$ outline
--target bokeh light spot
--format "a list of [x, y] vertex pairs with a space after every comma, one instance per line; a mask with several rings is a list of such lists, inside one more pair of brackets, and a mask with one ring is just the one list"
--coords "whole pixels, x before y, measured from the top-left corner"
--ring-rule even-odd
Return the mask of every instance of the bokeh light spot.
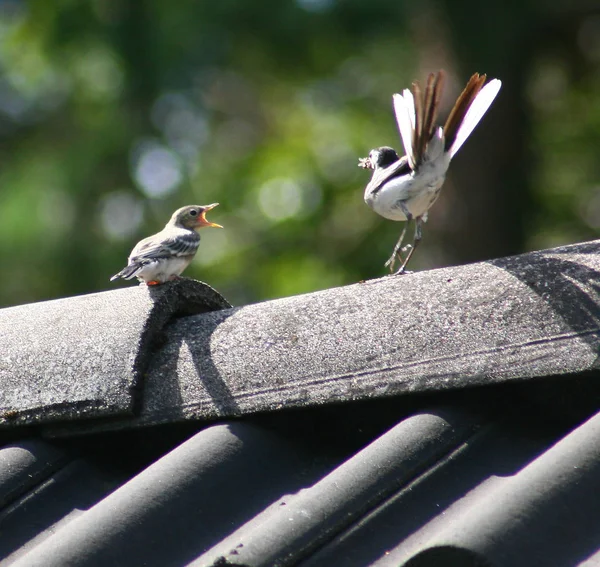
[[586, 225], [595, 230], [600, 229], [600, 187], [596, 187], [592, 194], [581, 200], [580, 213], [581, 218]]
[[318, 185], [310, 183], [300, 183], [288, 178], [278, 178], [267, 181], [258, 191], [258, 205], [264, 216], [276, 223], [293, 217], [304, 216], [317, 208], [321, 201], [321, 191]]
[[170, 194], [175, 191], [182, 181], [183, 177], [181, 161], [175, 152], [155, 142], [145, 142], [137, 146], [133, 153], [133, 178], [140, 189], [150, 198], [160, 198]]
[[101, 223], [103, 231], [110, 240], [122, 240], [134, 234], [140, 226], [143, 219], [143, 210], [141, 202], [131, 192], [125, 191], [115, 191], [105, 196], [102, 201], [100, 207], [100, 211]]
[[62, 234], [66, 233], [72, 228], [75, 215], [75, 208], [73, 202], [64, 190], [49, 188], [40, 194], [39, 203], [39, 216], [40, 220], [48, 231], [58, 234]]
[[199, 148], [206, 141], [208, 134], [208, 128], [205, 116], [186, 95], [176, 92], [169, 92], [161, 95], [154, 104], [151, 113], [152, 121], [163, 133], [169, 144], [174, 147], [183, 143]]
[[331, 9], [335, 5], [335, 0], [296, 0], [297, 4], [306, 11], [316, 13], [320, 13], [325, 12]]
[[124, 82], [123, 71], [117, 58], [111, 50], [103, 46], [90, 46], [73, 55], [74, 65], [74, 72], [85, 95], [94, 100], [109, 101], [117, 97], [122, 91]]

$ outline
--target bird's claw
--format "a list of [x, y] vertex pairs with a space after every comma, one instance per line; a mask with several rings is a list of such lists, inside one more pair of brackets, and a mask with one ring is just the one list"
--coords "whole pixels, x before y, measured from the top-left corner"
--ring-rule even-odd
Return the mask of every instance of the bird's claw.
[[413, 273], [407, 271], [400, 268], [398, 271], [394, 272], [394, 266], [397, 260], [402, 260], [402, 258], [398, 252], [406, 253], [410, 251], [414, 246], [410, 244], [408, 244], [399, 250], [395, 250], [392, 256], [388, 259], [384, 265], [384, 267], [389, 268], [390, 272], [393, 272], [389, 275], [397, 275], [405, 273]]
[[389, 268], [391, 273], [392, 272], [393, 272], [395, 261], [396, 263], [396, 255], [394, 255], [387, 260], [384, 265], [385, 268]]

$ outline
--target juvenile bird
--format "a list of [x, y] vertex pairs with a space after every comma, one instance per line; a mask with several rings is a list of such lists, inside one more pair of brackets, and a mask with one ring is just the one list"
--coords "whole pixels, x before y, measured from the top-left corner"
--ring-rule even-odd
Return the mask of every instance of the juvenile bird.
[[[359, 167], [375, 170], [363, 196], [367, 205], [380, 215], [393, 221], [407, 221], [391, 256], [385, 264], [392, 273], [397, 259], [402, 263], [396, 274], [402, 274], [422, 237], [422, 223], [426, 221], [428, 211], [439, 195], [451, 160], [484, 115], [500, 90], [501, 81], [495, 78], [486, 84], [486, 75], [474, 74], [456, 101], [443, 128], [435, 125], [445, 78], [445, 72], [441, 70], [436, 74], [429, 74], [424, 94], [416, 80], [412, 85], [412, 91], [406, 88], [402, 94], [393, 94], [394, 111], [406, 155], [400, 158], [392, 147], [373, 148], [368, 157], [359, 159]], [[412, 245], [403, 262], [401, 256], [401, 249], [408, 223], [411, 219], [415, 219], [415, 231]]]
[[183, 207], [174, 212], [171, 218], [162, 231], [140, 241], [133, 249], [128, 259], [128, 265], [118, 273], [113, 276], [110, 281], [120, 278], [129, 280], [135, 277], [149, 285], [158, 285], [177, 278], [191, 262], [199, 246], [200, 236], [195, 230], [204, 227], [211, 227], [222, 228], [221, 225], [207, 221], [205, 214], [219, 204], [215, 203], [206, 206], [192, 205]]

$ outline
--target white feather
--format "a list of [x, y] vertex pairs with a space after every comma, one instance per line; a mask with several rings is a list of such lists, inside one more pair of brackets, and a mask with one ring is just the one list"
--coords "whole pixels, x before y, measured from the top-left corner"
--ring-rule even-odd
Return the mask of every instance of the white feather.
[[416, 121], [415, 115], [415, 111], [414, 98], [412, 91], [409, 89], [404, 89], [403, 92], [404, 98], [406, 102], [408, 112], [412, 130], [414, 130]]
[[449, 151], [451, 159], [455, 155], [484, 115], [496, 97], [501, 87], [501, 81], [497, 79], [493, 79], [482, 88], [472, 103], [461, 124], [458, 131], [454, 142]]
[[429, 142], [425, 151], [425, 161], [436, 161], [440, 157], [444, 150], [444, 136], [442, 127], [437, 127], [435, 131], [433, 136]]
[[395, 114], [404, 149], [409, 161], [409, 165], [413, 170], [415, 167], [415, 163], [412, 144], [415, 124], [415, 118], [414, 99], [410, 89], [405, 89], [402, 95], [397, 93], [393, 95], [393, 101]]

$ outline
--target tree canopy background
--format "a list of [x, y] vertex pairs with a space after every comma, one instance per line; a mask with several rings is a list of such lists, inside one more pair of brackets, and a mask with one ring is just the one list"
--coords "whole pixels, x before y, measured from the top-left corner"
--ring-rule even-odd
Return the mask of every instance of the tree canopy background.
[[306, 292], [383, 275], [384, 266], [402, 226], [380, 218], [364, 204], [362, 194], [370, 174], [357, 168], [357, 158], [380, 144], [401, 148], [390, 96], [441, 67], [449, 72], [443, 115], [475, 70], [504, 81], [498, 99], [453, 162], [442, 195], [432, 210], [412, 269], [426, 269], [595, 238], [600, 224], [600, 7], [589, 2], [499, 1], [280, 0], [214, 2], [149, 0], [35, 1], [1, 0], [0, 5], [0, 255], [3, 267], [0, 291], [0, 306], [110, 289], [109, 277], [122, 268], [135, 242], [163, 227], [173, 210], [187, 204], [222, 203], [209, 217], [226, 229], [202, 231], [201, 251], [185, 274], [208, 282], [236, 304]]

